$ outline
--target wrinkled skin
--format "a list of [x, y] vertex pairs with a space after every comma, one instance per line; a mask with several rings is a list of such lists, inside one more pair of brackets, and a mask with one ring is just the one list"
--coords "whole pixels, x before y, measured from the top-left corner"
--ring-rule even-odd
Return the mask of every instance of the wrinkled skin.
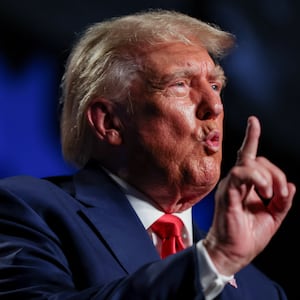
[[[236, 165], [231, 169], [229, 173], [219, 184], [216, 194], [216, 208], [213, 223], [205, 240], [205, 244], [208, 251], [218, 270], [225, 275], [230, 275], [235, 273], [248, 263], [262, 251], [276, 232], [290, 209], [296, 189], [294, 184], [287, 181], [286, 175], [276, 166], [267, 159], [263, 157], [257, 156], [257, 151], [260, 132], [260, 123], [256, 117], [252, 116], [248, 118], [248, 125], [243, 143], [238, 153]], [[263, 199], [269, 199], [268, 203], [264, 204]]]
[[181, 44], [172, 44], [157, 48], [145, 55], [145, 68], [142, 73], [141, 80], [135, 82], [132, 91], [134, 117], [125, 122], [124, 140], [128, 148], [126, 152], [128, 159], [126, 172], [118, 172], [128, 181], [148, 195], [163, 210], [167, 212], [182, 211], [192, 206], [206, 195], [215, 187], [220, 175], [220, 167], [222, 156], [221, 146], [222, 142], [223, 108], [220, 95], [224, 82], [224, 76], [222, 70], [216, 66], [206, 50], [199, 46], [189, 46]]
[[[222, 155], [223, 109], [220, 93], [224, 84], [224, 76], [221, 68], [216, 65], [203, 47], [199, 45], [185, 45], [181, 43], [159, 45], [144, 55], [144, 68], [139, 79], [133, 83], [131, 93], [133, 116], [126, 113], [125, 108], [116, 107], [104, 99], [96, 99], [91, 105], [88, 111], [89, 121], [101, 143], [97, 151], [102, 154], [94, 157], [104, 166], [130, 183], [145, 194], [162, 210], [170, 213], [182, 211], [192, 206], [199, 201], [215, 187], [219, 179]], [[278, 229], [289, 210], [296, 190], [294, 184], [288, 182], [286, 176], [280, 169], [265, 158], [256, 156], [260, 132], [260, 125], [258, 119], [252, 116], [249, 120], [244, 142], [239, 151], [236, 164], [219, 184], [216, 193], [215, 213], [212, 225], [204, 242], [206, 248], [218, 271], [225, 275], [232, 275], [246, 265], [263, 250]], [[267, 205], [262, 202], [262, 198], [271, 199]]]

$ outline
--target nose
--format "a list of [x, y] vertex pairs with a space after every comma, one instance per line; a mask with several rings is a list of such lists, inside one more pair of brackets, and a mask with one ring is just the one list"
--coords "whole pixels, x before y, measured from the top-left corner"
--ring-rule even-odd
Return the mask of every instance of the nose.
[[199, 118], [201, 120], [216, 119], [219, 115], [223, 113], [223, 105], [220, 100], [213, 100], [213, 98], [211, 98], [200, 102], [197, 109], [197, 118]]
[[202, 77], [195, 79], [195, 95], [197, 100], [197, 106], [196, 117], [201, 120], [205, 120], [216, 119], [219, 115], [223, 114], [223, 106], [221, 97], [222, 85], [217, 81], [221, 80], [216, 79], [212, 81], [207, 79], [206, 77]]

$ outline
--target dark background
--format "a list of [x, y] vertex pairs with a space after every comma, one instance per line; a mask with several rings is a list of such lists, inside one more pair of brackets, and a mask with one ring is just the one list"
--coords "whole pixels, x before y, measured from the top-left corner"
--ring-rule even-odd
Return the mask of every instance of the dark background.
[[[39, 177], [74, 172], [73, 168], [64, 163], [60, 150], [57, 104], [60, 94], [59, 85], [66, 58], [77, 35], [89, 24], [110, 17], [124, 14], [148, 8], [164, 8], [177, 10], [219, 25], [237, 36], [237, 48], [222, 62], [228, 78], [228, 83], [224, 96], [224, 103], [226, 112], [223, 169], [224, 173], [234, 164], [237, 151], [242, 141], [248, 115], [255, 114], [260, 118], [262, 125], [262, 134], [259, 154], [266, 156], [281, 167], [288, 175], [289, 179], [299, 185], [299, 162], [300, 140], [298, 132], [299, 124], [299, 42], [300, 38], [299, 27], [300, 2], [287, 0], [278, 1], [266, 0], [248, 0], [242, 1], [210, 0], [202, 1], [196, 0], [132, 1], [83, 1], [55, 0], [33, 1], [1, 0], [0, 9], [0, 177], [27, 173]], [[262, 254], [255, 260], [255, 264], [284, 287], [290, 300], [297, 300], [298, 280], [299, 259], [298, 230], [300, 221], [298, 217], [299, 203], [298, 194], [296, 194], [295, 204], [281, 228]], [[205, 228], [209, 227], [213, 207], [212, 196], [198, 205], [196, 213], [199, 224]]]

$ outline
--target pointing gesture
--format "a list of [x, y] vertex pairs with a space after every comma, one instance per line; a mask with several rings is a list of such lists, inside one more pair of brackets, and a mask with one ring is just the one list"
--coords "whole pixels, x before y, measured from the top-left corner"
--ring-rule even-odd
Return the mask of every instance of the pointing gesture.
[[[260, 123], [256, 117], [252, 116], [248, 120], [248, 124], [242, 145], [238, 152], [236, 163], [225, 178], [220, 182], [215, 195], [215, 215], [212, 226], [204, 242], [206, 248], [218, 271], [225, 275], [232, 275], [250, 262], [264, 249], [279, 227], [286, 216], [291, 206], [296, 189], [294, 184], [288, 182], [285, 173], [264, 157], [257, 156], [260, 132]], [[269, 199], [268, 204], [263, 203], [265, 198]]]
[[248, 125], [243, 143], [239, 151], [238, 150], [237, 164], [242, 164], [244, 159], [250, 159], [255, 160], [257, 155], [258, 146], [260, 133], [260, 124], [258, 120], [254, 117], [249, 117], [248, 121]]

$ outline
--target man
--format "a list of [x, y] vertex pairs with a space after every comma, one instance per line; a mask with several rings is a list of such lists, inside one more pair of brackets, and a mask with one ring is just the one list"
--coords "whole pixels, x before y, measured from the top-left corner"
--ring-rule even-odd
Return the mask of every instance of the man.
[[[295, 191], [295, 185], [288, 182], [284, 173], [266, 158], [257, 156], [260, 127], [258, 118], [250, 116], [244, 140], [238, 153], [237, 162], [226, 177], [221, 180], [215, 194], [216, 202], [213, 223], [206, 236], [192, 223], [191, 208], [215, 188], [219, 180], [222, 155], [222, 138], [223, 108], [220, 94], [225, 83], [225, 76], [218, 62], [234, 44], [233, 36], [213, 26], [179, 13], [164, 11], [151, 11], [105, 21], [91, 26], [83, 35], [71, 53], [63, 80], [63, 107], [61, 125], [62, 145], [65, 158], [78, 166], [79, 170], [72, 176], [38, 179], [24, 176], [2, 179], [0, 185], [0, 299], [232, 299], [287, 299], [282, 288], [251, 265], [251, 261], [263, 250], [277, 230], [291, 207]], [[156, 225], [161, 216], [176, 220], [176, 225], [180, 226], [178, 241], [173, 246], [175, 255], [168, 252], [172, 238], [164, 238]]]

